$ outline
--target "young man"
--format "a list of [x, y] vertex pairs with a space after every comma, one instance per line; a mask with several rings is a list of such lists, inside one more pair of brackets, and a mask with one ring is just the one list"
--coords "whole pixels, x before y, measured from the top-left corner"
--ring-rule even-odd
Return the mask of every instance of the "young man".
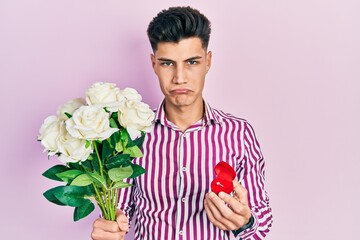
[[[212, 53], [207, 51], [210, 34], [210, 21], [196, 10], [189, 7], [176, 7], [160, 12], [150, 23], [147, 31], [153, 51], [151, 58], [153, 69], [159, 80], [160, 87], [164, 95], [164, 100], [158, 107], [152, 132], [146, 136], [143, 146], [144, 157], [133, 160], [148, 171], [133, 181], [134, 187], [123, 189], [120, 194], [117, 222], [112, 222], [99, 218], [94, 222], [92, 236], [93, 240], [124, 239], [129, 227], [128, 223], [135, 213], [135, 239], [207, 239], [211, 240], [234, 239], [263, 239], [271, 226], [272, 218], [268, 197], [264, 187], [264, 161], [253, 130], [247, 121], [212, 108], [204, 101], [202, 94], [206, 75], [211, 66]], [[219, 161], [226, 161], [236, 170], [237, 178], [233, 181], [234, 189], [233, 195], [221, 192], [217, 195], [210, 190], [210, 183], [215, 178], [214, 167]]]

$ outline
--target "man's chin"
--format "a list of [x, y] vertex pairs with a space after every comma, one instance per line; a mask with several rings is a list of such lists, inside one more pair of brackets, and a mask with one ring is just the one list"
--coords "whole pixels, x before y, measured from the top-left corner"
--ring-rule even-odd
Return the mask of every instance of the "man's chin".
[[188, 99], [176, 98], [172, 99], [166, 101], [168, 104], [173, 106], [174, 107], [178, 107], [178, 108], [191, 106], [193, 102]]

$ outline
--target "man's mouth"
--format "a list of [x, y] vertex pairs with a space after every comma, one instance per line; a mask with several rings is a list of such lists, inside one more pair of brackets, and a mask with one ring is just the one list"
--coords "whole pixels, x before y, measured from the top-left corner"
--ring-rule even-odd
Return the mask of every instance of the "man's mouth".
[[191, 92], [191, 90], [187, 89], [174, 89], [169, 92], [172, 94], [187, 94]]

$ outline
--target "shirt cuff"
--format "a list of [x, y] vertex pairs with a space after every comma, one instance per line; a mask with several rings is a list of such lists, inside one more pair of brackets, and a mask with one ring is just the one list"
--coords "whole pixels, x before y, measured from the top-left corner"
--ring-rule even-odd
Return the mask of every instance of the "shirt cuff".
[[248, 224], [244, 225], [244, 226], [237, 230], [234, 230], [232, 231], [234, 235], [237, 239], [245, 239], [253, 234], [256, 230], [258, 226], [258, 220], [256, 214], [252, 213]]

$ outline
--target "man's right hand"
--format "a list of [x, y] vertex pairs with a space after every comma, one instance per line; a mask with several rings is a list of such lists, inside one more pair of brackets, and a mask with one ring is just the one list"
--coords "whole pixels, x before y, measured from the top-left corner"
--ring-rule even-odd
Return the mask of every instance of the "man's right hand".
[[93, 229], [91, 234], [92, 240], [121, 240], [125, 239], [125, 234], [128, 232], [129, 228], [129, 223], [127, 218], [124, 213], [120, 210], [117, 210], [117, 216], [116, 221], [112, 221], [106, 220], [102, 217], [97, 219], [93, 224]]

